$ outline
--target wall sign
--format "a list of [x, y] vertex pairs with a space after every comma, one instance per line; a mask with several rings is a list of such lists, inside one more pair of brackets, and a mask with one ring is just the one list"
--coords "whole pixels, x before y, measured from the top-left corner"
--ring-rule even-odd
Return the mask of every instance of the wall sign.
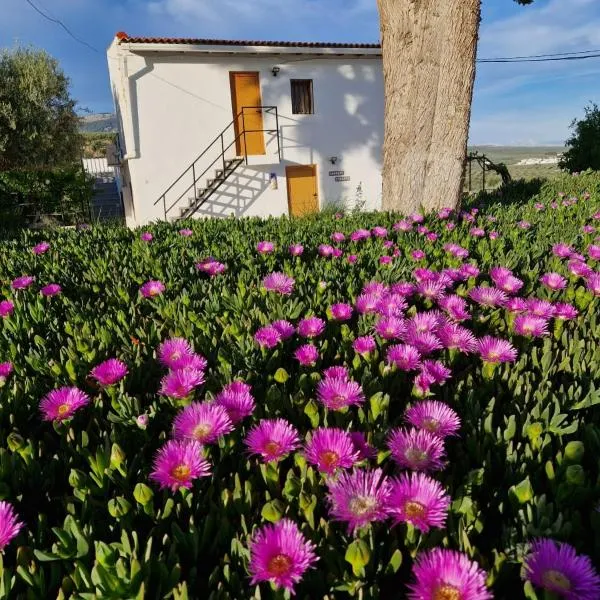
[[337, 176], [339, 177], [335, 177], [335, 181], [338, 182], [346, 181], [350, 181], [351, 177], [349, 176]]
[[329, 176], [340, 176], [344, 175], [344, 171], [329, 171]]

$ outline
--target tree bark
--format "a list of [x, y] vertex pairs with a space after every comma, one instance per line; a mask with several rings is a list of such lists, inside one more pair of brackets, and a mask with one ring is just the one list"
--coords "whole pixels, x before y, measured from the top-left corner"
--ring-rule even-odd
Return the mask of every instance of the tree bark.
[[383, 209], [399, 211], [406, 214], [422, 210], [426, 212], [447, 206], [456, 207], [460, 201], [463, 169], [466, 152], [474, 78], [478, 27], [480, 18], [480, 0], [377, 0], [380, 15], [385, 93], [385, 116], [383, 162]]

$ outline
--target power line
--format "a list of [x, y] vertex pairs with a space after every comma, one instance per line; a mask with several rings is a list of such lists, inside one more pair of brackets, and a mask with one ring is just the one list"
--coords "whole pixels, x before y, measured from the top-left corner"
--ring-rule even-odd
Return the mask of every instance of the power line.
[[509, 63], [513, 64], [517, 63], [538, 62], [572, 61], [577, 60], [584, 60], [590, 58], [600, 58], [600, 53], [595, 54], [590, 54], [578, 56], [549, 57], [543, 58], [535, 58], [513, 59], [506, 58], [502, 59], [477, 59], [477, 62], [482, 63]]
[[539, 58], [554, 57], [558, 57], [576, 55], [582, 55], [594, 53], [600, 53], [600, 49], [596, 49], [592, 50], [589, 50], [573, 52], [566, 52], [549, 54], [527, 55], [523, 56], [501, 57], [494, 57], [480, 60], [486, 61], [497, 60], [507, 60], [530, 59]]
[[81, 39], [74, 34], [60, 19], [56, 19], [44, 12], [30, 0], [25, 0], [36, 12], [49, 21], [54, 23], [58, 25], [64, 29], [69, 36], [79, 43], [87, 47], [97, 53], [101, 53], [98, 49], [94, 47], [84, 40]]

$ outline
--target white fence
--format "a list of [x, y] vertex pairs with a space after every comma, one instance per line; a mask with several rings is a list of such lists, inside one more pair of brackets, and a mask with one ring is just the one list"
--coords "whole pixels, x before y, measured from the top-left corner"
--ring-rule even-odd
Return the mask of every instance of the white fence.
[[88, 174], [98, 177], [112, 177], [119, 178], [119, 168], [115, 166], [109, 166], [106, 158], [83, 158], [82, 161], [84, 169]]

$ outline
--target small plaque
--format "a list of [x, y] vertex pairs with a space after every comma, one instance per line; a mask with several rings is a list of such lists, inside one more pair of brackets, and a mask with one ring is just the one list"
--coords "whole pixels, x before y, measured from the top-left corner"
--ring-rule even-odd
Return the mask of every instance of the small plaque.
[[329, 171], [329, 176], [340, 176], [344, 175], [344, 171]]
[[335, 181], [337, 182], [350, 181], [351, 177], [349, 176], [337, 176], [339, 177], [335, 177]]

